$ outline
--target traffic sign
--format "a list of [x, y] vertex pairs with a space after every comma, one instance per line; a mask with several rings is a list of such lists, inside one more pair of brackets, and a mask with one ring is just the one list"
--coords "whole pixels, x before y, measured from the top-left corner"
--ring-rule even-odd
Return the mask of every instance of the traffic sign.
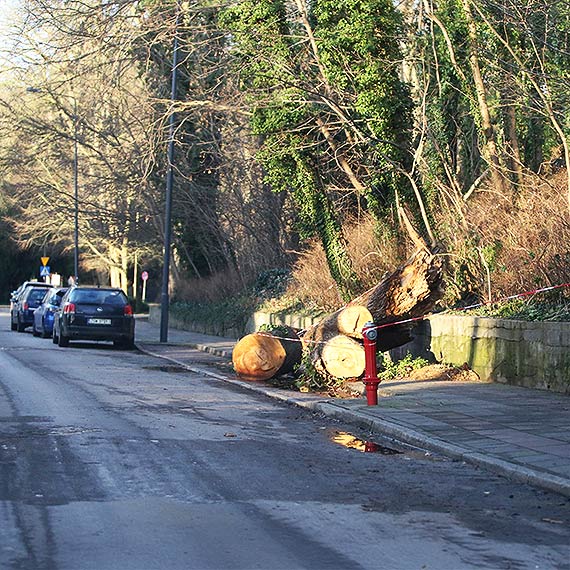
[[147, 281], [149, 276], [149, 275], [147, 271], [143, 271], [141, 274], [141, 278], [143, 281]]
[[50, 275], [50, 268], [51, 267], [43, 265], [45, 266], [40, 267], [40, 276], [43, 277], [49, 277]]
[[42, 265], [43, 266], [45, 267], [49, 261], [50, 257], [41, 257], [41, 261]]

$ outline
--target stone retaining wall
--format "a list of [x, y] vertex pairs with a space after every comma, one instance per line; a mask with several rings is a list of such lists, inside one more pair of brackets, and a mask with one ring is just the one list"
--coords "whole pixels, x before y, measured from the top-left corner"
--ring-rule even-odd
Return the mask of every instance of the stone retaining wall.
[[469, 316], [435, 315], [418, 324], [413, 342], [391, 352], [397, 358], [409, 352], [414, 356], [423, 356], [442, 362], [458, 365], [466, 364], [484, 380], [555, 391], [570, 395], [570, 322], [532, 322]]
[[[242, 327], [228, 326], [222, 322], [216, 323], [205, 323], [197, 321], [187, 320], [182, 320], [170, 314], [169, 317], [169, 326], [176, 329], [189, 330], [200, 333], [239, 339], [247, 334], [258, 331], [262, 325], [286, 325], [296, 329], [304, 329], [319, 321], [323, 317], [308, 317], [295, 314], [277, 313], [268, 313], [259, 311], [252, 314], [245, 325]], [[156, 304], [149, 304], [149, 321], [158, 325], [160, 324], [160, 305]]]

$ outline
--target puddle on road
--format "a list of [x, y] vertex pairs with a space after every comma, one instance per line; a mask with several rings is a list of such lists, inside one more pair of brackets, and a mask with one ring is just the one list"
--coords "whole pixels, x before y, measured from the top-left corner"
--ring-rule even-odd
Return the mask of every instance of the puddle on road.
[[379, 453], [383, 455], [395, 455], [402, 454], [403, 452], [379, 444], [369, 440], [362, 440], [347, 432], [342, 432], [336, 431], [331, 437], [331, 441], [346, 448], [353, 449], [365, 453]]

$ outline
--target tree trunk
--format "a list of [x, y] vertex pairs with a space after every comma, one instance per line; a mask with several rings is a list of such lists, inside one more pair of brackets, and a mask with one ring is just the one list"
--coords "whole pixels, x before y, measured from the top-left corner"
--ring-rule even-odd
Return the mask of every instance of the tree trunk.
[[[377, 345], [377, 351], [385, 351], [406, 343], [410, 340], [414, 322], [409, 320], [426, 315], [443, 295], [442, 258], [430, 250], [423, 239], [415, 232], [404, 212], [400, 211], [409, 234], [417, 247], [416, 251], [402, 266], [386, 277], [376, 286], [325, 318], [305, 332], [302, 338], [304, 351], [308, 354], [314, 367], [320, 374], [341, 378], [360, 377], [364, 371], [364, 350], [361, 342], [363, 325], [370, 320], [379, 327]], [[241, 339], [234, 349], [234, 367], [240, 376], [253, 379], [267, 379], [290, 370], [301, 361], [300, 343], [289, 340], [299, 338], [290, 331], [286, 334], [255, 333]]]
[[484, 157], [489, 162], [491, 178], [493, 185], [497, 191], [505, 192], [508, 188], [507, 180], [505, 179], [497, 146], [495, 129], [492, 122], [485, 85], [479, 63], [479, 56], [480, 50], [478, 45], [477, 30], [476, 23], [468, 0], [463, 0], [464, 14], [466, 18], [468, 30], [469, 48], [469, 61], [480, 113], [481, 124], [484, 140]]

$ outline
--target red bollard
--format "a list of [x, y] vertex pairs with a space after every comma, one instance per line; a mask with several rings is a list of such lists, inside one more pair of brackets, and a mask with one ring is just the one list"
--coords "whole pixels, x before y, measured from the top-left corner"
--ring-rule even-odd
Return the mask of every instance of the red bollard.
[[367, 322], [364, 326], [362, 331], [364, 343], [365, 357], [365, 375], [363, 380], [366, 387], [367, 405], [378, 405], [378, 396], [377, 392], [380, 381], [378, 377], [376, 359], [376, 341], [378, 333], [375, 325], [371, 322]]

